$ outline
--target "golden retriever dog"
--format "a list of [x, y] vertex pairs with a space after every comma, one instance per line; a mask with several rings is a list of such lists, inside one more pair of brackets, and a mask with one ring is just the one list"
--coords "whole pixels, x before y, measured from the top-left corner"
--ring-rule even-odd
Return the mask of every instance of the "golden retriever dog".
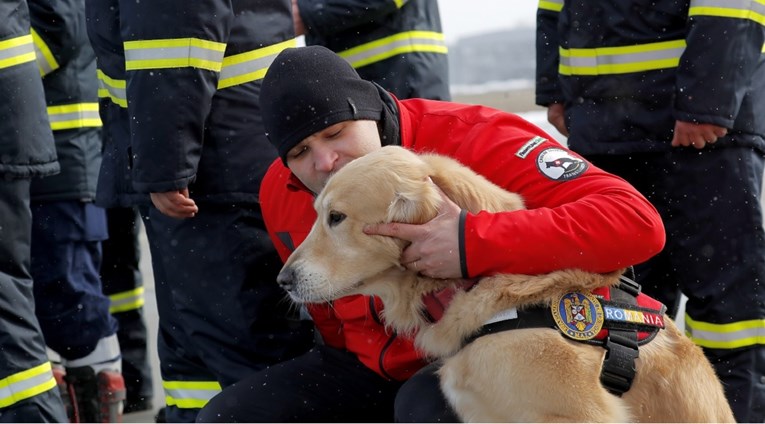
[[553, 326], [502, 331], [474, 337], [489, 319], [504, 311], [551, 305], [571, 292], [590, 292], [596, 288], [617, 285], [621, 271], [603, 275], [574, 270], [563, 270], [543, 275], [499, 275], [483, 278], [469, 290], [456, 290], [441, 319], [432, 323], [424, 314], [423, 297], [429, 293], [463, 286], [463, 280], [436, 280], [403, 268], [398, 261], [407, 242], [389, 237], [364, 235], [362, 229], [366, 224], [388, 222], [423, 223], [435, 217], [442, 199], [438, 187], [462, 208], [471, 212], [516, 210], [524, 206], [521, 197], [504, 190], [450, 158], [434, 155], [418, 155], [399, 147], [386, 147], [353, 161], [332, 176], [314, 202], [318, 217], [309, 235], [285, 264], [277, 280], [295, 302], [327, 302], [353, 293], [379, 296], [384, 304], [383, 319], [390, 328], [413, 335], [418, 349], [442, 363], [439, 372], [442, 391], [461, 419], [467, 422], [729, 422], [735, 421], [716, 374], [699, 347], [682, 334], [668, 317], [651, 341], [640, 346], [631, 388], [620, 396], [611, 393], [600, 382], [606, 348], [568, 338]]

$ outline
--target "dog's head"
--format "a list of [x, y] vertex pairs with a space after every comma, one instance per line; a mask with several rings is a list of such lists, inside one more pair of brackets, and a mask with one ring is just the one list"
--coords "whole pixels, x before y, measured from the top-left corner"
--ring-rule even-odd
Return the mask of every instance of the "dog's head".
[[367, 224], [392, 222], [423, 223], [435, 217], [442, 200], [438, 189], [429, 177], [431, 170], [429, 165], [412, 152], [400, 147], [388, 146], [350, 162], [330, 178], [314, 203], [317, 219], [305, 241], [291, 255], [280, 272], [277, 280], [295, 302], [323, 302], [359, 292], [368, 281], [388, 271], [401, 269], [399, 258], [407, 242], [395, 238], [365, 235], [362, 228]]

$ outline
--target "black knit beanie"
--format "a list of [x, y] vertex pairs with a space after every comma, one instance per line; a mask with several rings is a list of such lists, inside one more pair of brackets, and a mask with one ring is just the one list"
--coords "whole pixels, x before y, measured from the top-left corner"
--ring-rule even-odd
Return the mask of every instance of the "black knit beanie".
[[371, 82], [362, 79], [349, 63], [324, 46], [308, 46], [284, 49], [270, 66], [263, 80], [260, 96], [260, 103], [265, 130], [270, 141], [277, 149], [282, 161], [286, 164], [286, 156], [290, 149], [309, 136], [341, 121], [366, 119], [379, 121], [383, 113], [383, 102], [375, 85]]

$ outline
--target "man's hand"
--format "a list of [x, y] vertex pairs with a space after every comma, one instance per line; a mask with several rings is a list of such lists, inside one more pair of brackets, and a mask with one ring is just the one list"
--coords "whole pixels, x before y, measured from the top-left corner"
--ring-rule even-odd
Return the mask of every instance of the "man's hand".
[[565, 120], [564, 116], [565, 110], [563, 103], [553, 103], [548, 106], [547, 115], [548, 122], [554, 126], [562, 135], [568, 137], [569, 135], [568, 131], [565, 125]]
[[716, 142], [719, 137], [724, 137], [727, 133], [727, 129], [722, 127], [711, 124], [699, 124], [681, 121], [676, 121], [673, 139], [671, 143], [672, 147], [685, 146], [693, 146], [698, 149], [702, 149], [708, 144], [712, 144]]
[[187, 188], [182, 190], [162, 193], [151, 193], [150, 196], [155, 207], [162, 213], [171, 217], [181, 219], [194, 217], [198, 211], [198, 208], [193, 200], [189, 196], [189, 192]]
[[296, 36], [305, 35], [306, 31], [305, 27], [299, 12], [299, 7], [296, 0], [291, 0], [292, 8], [292, 13], [294, 30]]
[[437, 216], [430, 221], [421, 225], [397, 223], [367, 225], [364, 229], [365, 234], [388, 236], [410, 241], [410, 245], [403, 251], [400, 260], [401, 264], [408, 269], [433, 278], [462, 278], [460, 262], [459, 241], [458, 229], [461, 209], [441, 191], [442, 202]]

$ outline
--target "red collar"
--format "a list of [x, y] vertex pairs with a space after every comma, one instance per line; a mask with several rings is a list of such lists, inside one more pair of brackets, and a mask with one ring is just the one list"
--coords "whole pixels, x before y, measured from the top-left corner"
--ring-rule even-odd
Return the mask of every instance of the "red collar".
[[459, 291], [470, 291], [478, 282], [478, 278], [474, 279], [466, 279], [458, 280], [453, 284], [443, 289], [423, 295], [422, 300], [426, 317], [431, 322], [437, 322], [442, 318], [445, 311], [455, 294]]

